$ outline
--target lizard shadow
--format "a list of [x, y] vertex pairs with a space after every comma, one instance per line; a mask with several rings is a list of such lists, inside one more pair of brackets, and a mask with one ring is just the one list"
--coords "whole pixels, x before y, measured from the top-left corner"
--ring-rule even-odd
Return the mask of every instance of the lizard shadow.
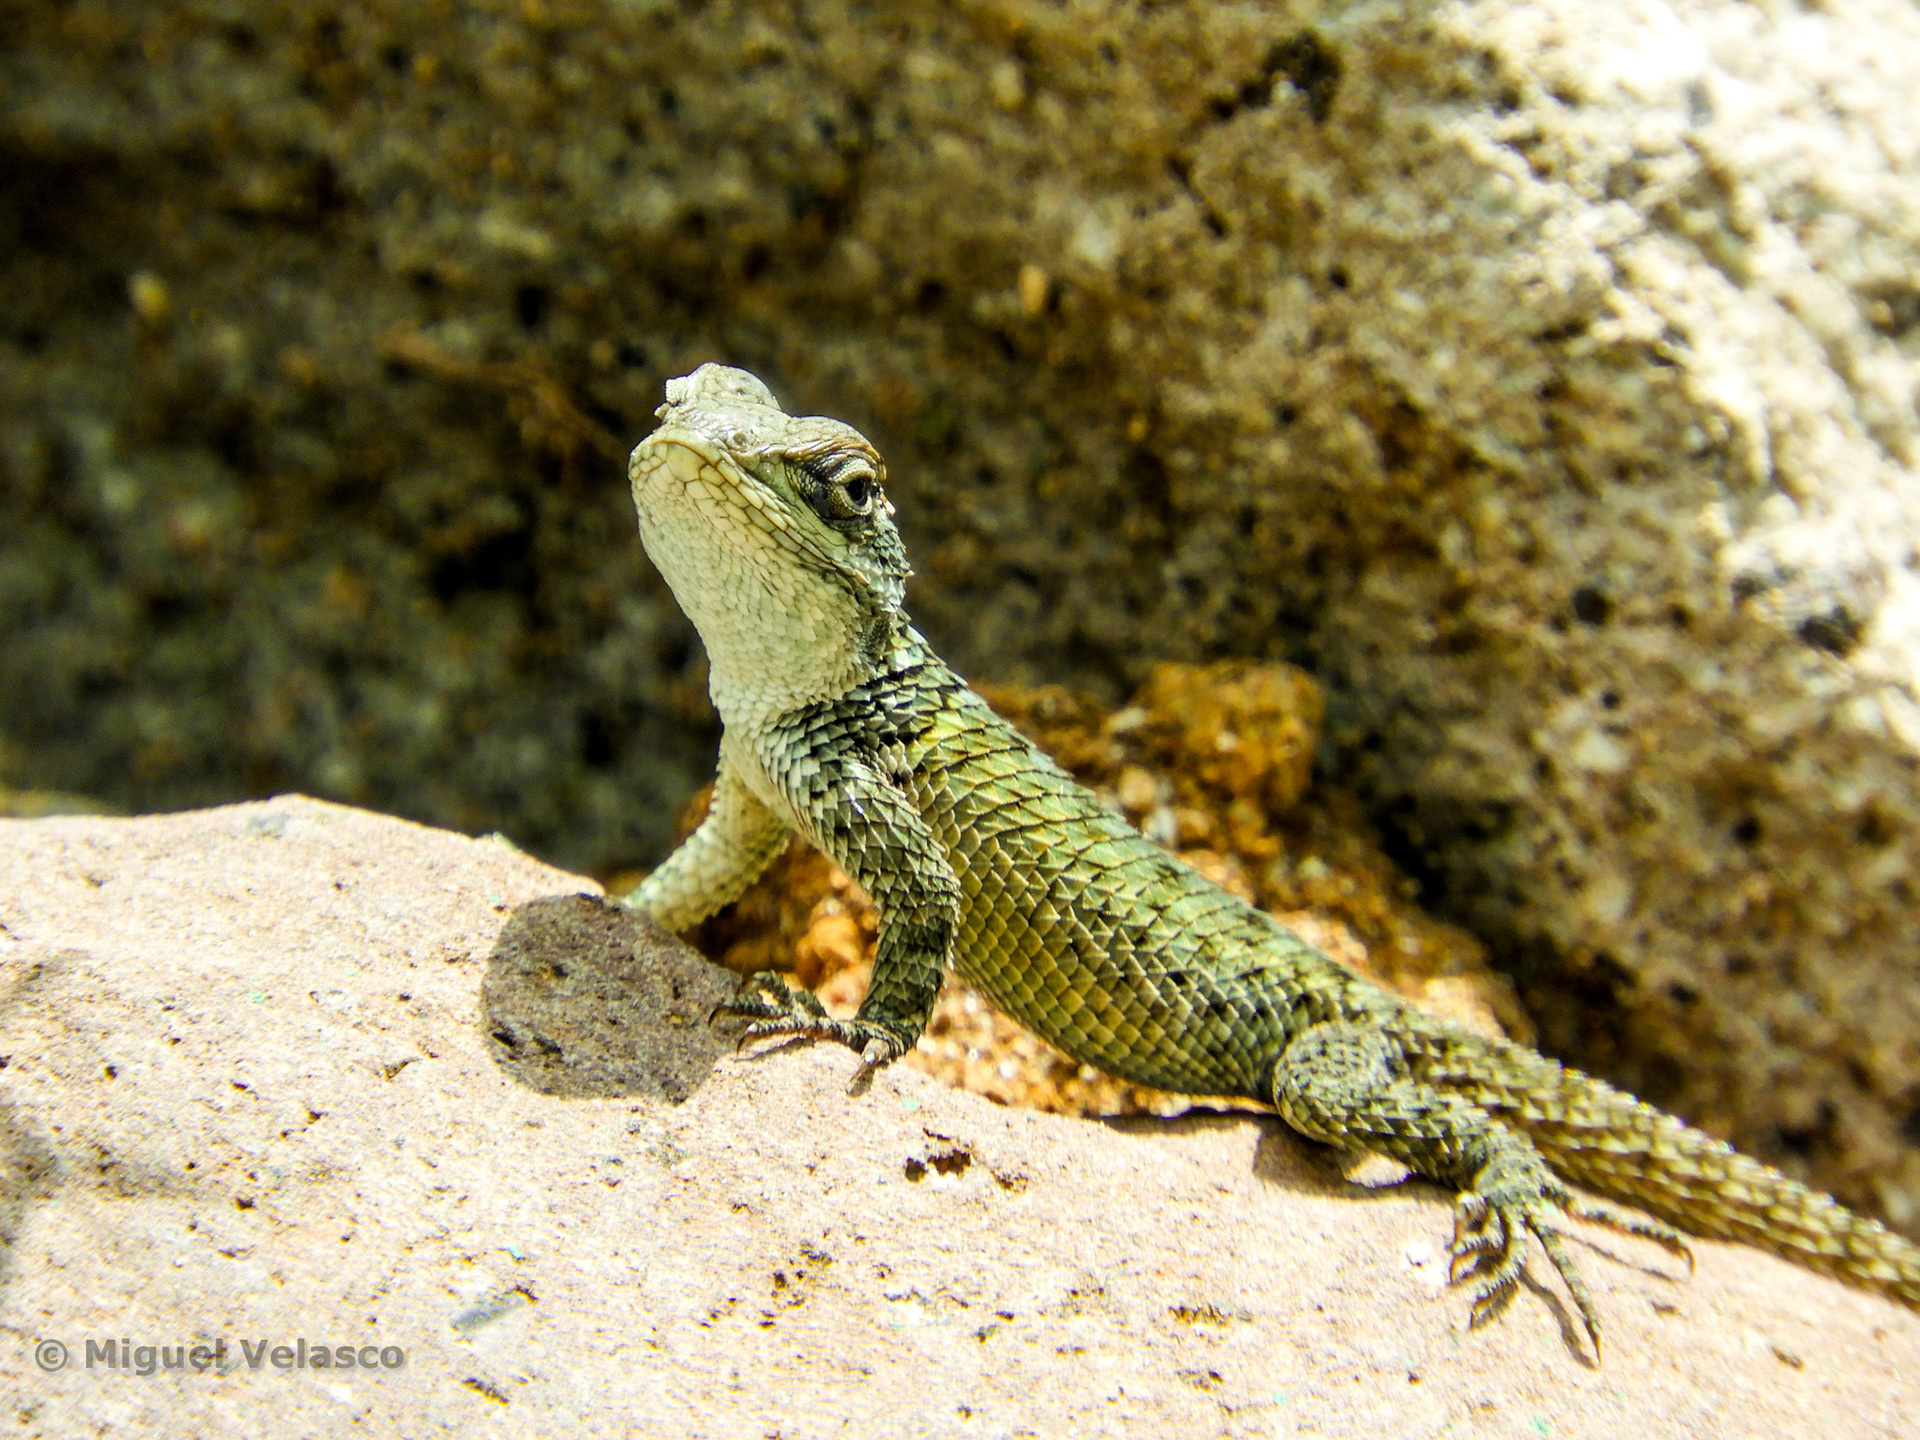
[[[28, 1216], [35, 1203], [52, 1199], [63, 1178], [54, 1147], [9, 1095], [0, 1095], [0, 1297], [5, 1295], [17, 1268], [17, 1253], [25, 1235]], [[16, 969], [8, 967], [0, 997], [0, 1014], [11, 1014], [67, 962], [68, 952], [62, 952]], [[0, 1055], [0, 1069], [10, 1065], [13, 1054]]]
[[[224, 1203], [231, 1195], [210, 1173], [196, 1174], [199, 1162], [156, 1153], [90, 1123], [86, 1086], [114, 1079], [117, 1071], [97, 1042], [109, 1033], [75, 996], [112, 995], [112, 980], [95, 966], [90, 952], [74, 947], [33, 946], [0, 969], [0, 1070], [21, 1081], [20, 1094], [10, 1082], [0, 1093], [0, 1302], [30, 1270], [25, 1257], [38, 1208], [69, 1198], [79, 1201], [64, 1208], [64, 1225], [69, 1235], [77, 1232], [96, 1256], [111, 1253], [119, 1237], [116, 1218], [93, 1208], [89, 1201], [187, 1200], [196, 1203]], [[53, 1261], [57, 1271], [81, 1262], [64, 1255]], [[106, 1100], [95, 1100], [102, 1114], [112, 1109]], [[62, 1116], [62, 1097], [75, 1102]]]
[[715, 1006], [734, 995], [739, 979], [640, 916], [589, 894], [543, 896], [513, 910], [488, 959], [481, 989], [481, 1010], [495, 1063], [517, 1082], [543, 1094], [572, 1098], [648, 1097], [679, 1104], [700, 1086], [732, 1044], [714, 1033], [706, 1021]]
[[[1262, 1120], [1251, 1167], [1255, 1179], [1300, 1194], [1364, 1202], [1410, 1197], [1431, 1201], [1440, 1227], [1435, 1240], [1445, 1242], [1455, 1195], [1446, 1187], [1385, 1161], [1394, 1174], [1378, 1179], [1355, 1180], [1349, 1154], [1295, 1133], [1265, 1107], [1224, 1105], [1199, 1107], [1174, 1117], [1108, 1116], [1101, 1123], [1120, 1132], [1138, 1134], [1195, 1135], [1249, 1118]], [[1534, 1269], [1543, 1258], [1536, 1249], [1520, 1272], [1518, 1287], [1485, 1318], [1489, 1321], [1506, 1312], [1523, 1289], [1544, 1306], [1559, 1329], [1567, 1352], [1588, 1369], [1599, 1369], [1582, 1324], [1573, 1308], [1549, 1279], [1539, 1278]], [[1671, 1285], [1687, 1278], [1597, 1242], [1569, 1224], [1560, 1230], [1564, 1238], [1603, 1260]], [[1467, 1271], [1455, 1285], [1465, 1296], [1472, 1293], [1475, 1274]]]
[[[1346, 1178], [1339, 1149], [1316, 1142], [1289, 1129], [1268, 1106], [1207, 1101], [1175, 1116], [1121, 1115], [1104, 1117], [1100, 1123], [1121, 1133], [1177, 1135], [1197, 1134], [1248, 1119], [1261, 1121], [1251, 1171], [1259, 1181], [1302, 1193], [1351, 1199], [1377, 1199], [1398, 1185], [1355, 1183]], [[1420, 1186], [1439, 1197], [1444, 1192], [1418, 1177], [1409, 1177], [1404, 1183]]]

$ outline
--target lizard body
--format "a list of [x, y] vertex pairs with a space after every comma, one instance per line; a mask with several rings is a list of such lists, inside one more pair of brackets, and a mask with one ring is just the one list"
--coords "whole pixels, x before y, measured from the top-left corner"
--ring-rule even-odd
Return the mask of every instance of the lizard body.
[[[1386, 1155], [1456, 1191], [1454, 1277], [1478, 1276], [1472, 1322], [1495, 1315], [1515, 1290], [1526, 1234], [1536, 1236], [1566, 1284], [1598, 1352], [1598, 1316], [1553, 1222], [1562, 1214], [1596, 1221], [1688, 1254], [1677, 1231], [1749, 1242], [1920, 1308], [1920, 1248], [1765, 1165], [1602, 1082], [1533, 1052], [1422, 1013], [1322, 954], [1269, 916], [1217, 887], [1133, 829], [999, 717], [936, 657], [901, 609], [907, 563], [882, 489], [882, 460], [858, 431], [828, 418], [787, 416], [755, 376], [709, 364], [669, 384], [660, 427], [634, 450], [630, 471], [643, 541], [708, 647], [713, 698], [725, 725], [714, 801], [702, 826], [624, 902], [679, 930], [737, 898], [797, 831], [862, 884], [882, 913], [872, 984], [854, 1019], [830, 1018], [812, 995], [762, 974], [726, 1010], [749, 1021], [742, 1039], [795, 1034], [838, 1041], [861, 1053], [863, 1077], [915, 1044], [950, 965], [1007, 1012], [1077, 1060], [1161, 1089], [1270, 1103], [1290, 1126], [1313, 1139]], [[1657, 1220], [1632, 1217], [1574, 1197], [1566, 1181], [1638, 1206]]]

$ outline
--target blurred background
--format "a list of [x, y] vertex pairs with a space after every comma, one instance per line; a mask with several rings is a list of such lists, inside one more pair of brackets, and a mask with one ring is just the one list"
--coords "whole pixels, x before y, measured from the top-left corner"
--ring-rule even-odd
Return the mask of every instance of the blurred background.
[[1162, 660], [1296, 660], [1326, 691], [1319, 773], [1348, 790], [1425, 902], [1486, 939], [1552, 1049], [1909, 1228], [1920, 1225], [1920, 1000], [1916, 386], [1920, 386], [1920, 25], [1910, 8], [1844, 1], [1804, 15], [1724, 2], [1645, 14], [1558, 0], [1424, 4], [547, 0], [490, 3], [0, 2], [0, 779], [10, 809], [176, 809], [293, 789], [513, 841], [555, 863], [603, 876], [657, 861], [716, 744], [699, 645], [638, 547], [623, 466], [670, 377], [716, 359], [758, 372], [787, 406], [859, 425], [888, 457], [921, 626], [957, 669], [983, 680], [1062, 683], [1114, 707]]
[[[788, 10], [774, 5], [10, 6], [4, 140], [4, 478], [11, 521], [0, 547], [0, 780], [155, 810], [294, 788], [469, 831], [496, 828], [556, 862], [598, 872], [659, 857], [674, 809], [710, 771], [715, 736], [697, 643], [639, 551], [623, 466], [670, 377], [717, 358], [763, 374], [791, 408], [829, 411], [869, 430], [888, 456], [919, 578], [915, 606], [958, 665], [1115, 688], [1128, 682], [1150, 624], [1162, 649], [1278, 646], [1279, 595], [1229, 594], [1276, 546], [1231, 566], [1180, 533], [1176, 482], [1154, 437], [1156, 396], [1115, 322], [1158, 327], [1187, 246], [1224, 243], [1190, 180], [1189, 132], [1294, 68], [1317, 84], [1312, 43], [1272, 55], [1271, 18], [1250, 14], [1101, 29], [1049, 10]], [[1191, 312], [1230, 280], [1178, 297]], [[1032, 90], [1036, 62], [1065, 82]]]

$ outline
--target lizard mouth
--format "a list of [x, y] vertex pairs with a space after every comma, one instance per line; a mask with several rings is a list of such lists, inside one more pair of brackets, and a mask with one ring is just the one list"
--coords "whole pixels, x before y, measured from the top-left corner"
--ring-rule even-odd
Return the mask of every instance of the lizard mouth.
[[636, 505], [658, 524], [671, 525], [674, 511], [693, 519], [702, 529], [735, 536], [736, 549], [752, 549], [755, 542], [772, 546], [808, 570], [839, 578], [843, 568], [802, 525], [797, 524], [789, 501], [744, 465], [724, 445], [699, 431], [672, 425], [662, 427], [636, 446], [629, 466]]
[[643, 487], [665, 486], [702, 504], [715, 503], [740, 512], [760, 528], [789, 529], [786, 507], [768, 486], [737, 463], [723, 447], [698, 432], [676, 427], [663, 427], [636, 446], [629, 467], [637, 498]]
[[[885, 468], [864, 437], [835, 422], [796, 420], [780, 430], [758, 427], [755, 416], [686, 416], [670, 411], [662, 424], [633, 450], [629, 470], [634, 499], [650, 552], [659, 544], [731, 553], [748, 561], [733, 574], [756, 573], [759, 582], [778, 587], [781, 571], [805, 573], [809, 586], [825, 582], [863, 617], [892, 613], [901, 602], [907, 569], [879, 482]], [[816, 466], [821, 457], [852, 454], [870, 463], [875, 488], [866, 525], [856, 530], [825, 515], [801, 493], [807, 483], [826, 484]], [[834, 609], [844, 602], [821, 601]]]

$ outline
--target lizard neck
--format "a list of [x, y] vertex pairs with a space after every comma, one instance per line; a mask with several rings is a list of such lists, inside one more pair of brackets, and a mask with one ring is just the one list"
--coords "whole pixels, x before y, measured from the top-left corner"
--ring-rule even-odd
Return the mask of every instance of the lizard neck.
[[[719, 670], [715, 667], [712, 689], [727, 732], [746, 742], [810, 706], [852, 699], [868, 704], [898, 688], [906, 676], [936, 666], [940, 674], [951, 677], [951, 673], [903, 613], [896, 613], [892, 635], [870, 647], [855, 647], [860, 651], [830, 673], [822, 668], [809, 669], [804, 687], [784, 688], [777, 699], [763, 680], [754, 688], [728, 689], [735, 677], [729, 674], [724, 684]], [[727, 688], [726, 701], [721, 700], [721, 689]]]
[[757, 734], [782, 716], [817, 702], [837, 698], [868, 679], [869, 669], [855, 647], [836, 635], [811, 632], [804, 619], [774, 612], [766, 614], [750, 635], [716, 634], [695, 617], [710, 659], [709, 693], [727, 731]]
[[839, 700], [898, 671], [934, 658], [923, 640], [899, 611], [869, 624], [864, 633], [850, 630], [842, 620], [822, 622], [805, 613], [773, 603], [714, 617], [720, 623], [712, 628], [697, 615], [693, 617], [708, 649], [711, 697], [727, 731], [755, 736], [785, 716], [817, 703]]
[[787, 571], [740, 564], [728, 537], [680, 528], [660, 529], [643, 508], [640, 527], [647, 549], [702, 639], [709, 660], [709, 692], [727, 730], [755, 734], [776, 718], [816, 702], [838, 698], [883, 671], [907, 620], [899, 611], [863, 607], [859, 598], [822, 576], [817, 584], [788, 589], [774, 582]]

